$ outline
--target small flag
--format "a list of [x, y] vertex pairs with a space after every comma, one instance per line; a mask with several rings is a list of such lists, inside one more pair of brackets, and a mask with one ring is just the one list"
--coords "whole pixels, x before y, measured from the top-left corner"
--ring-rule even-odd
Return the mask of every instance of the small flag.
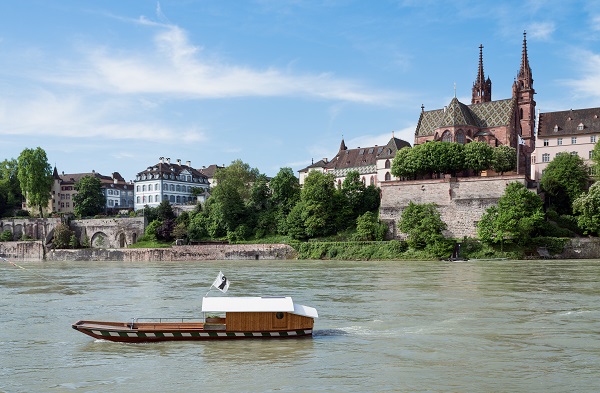
[[224, 293], [228, 291], [229, 285], [229, 280], [225, 277], [221, 271], [220, 271], [217, 277], [213, 283], [212, 286], [213, 286], [218, 289], [222, 292]]

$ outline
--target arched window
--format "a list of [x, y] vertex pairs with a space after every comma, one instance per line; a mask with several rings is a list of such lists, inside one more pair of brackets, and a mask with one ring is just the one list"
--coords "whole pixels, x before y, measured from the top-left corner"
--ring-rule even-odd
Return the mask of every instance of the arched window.
[[373, 185], [375, 184], [374, 177], [375, 176], [371, 176], [370, 181], [370, 185], [374, 186]]
[[366, 180], [364, 176], [363, 176], [361, 180], [364, 186], [365, 185], [366, 187]]
[[463, 130], [458, 130], [455, 137], [456, 137], [456, 142], [460, 144], [465, 144], [465, 135]]
[[342, 183], [340, 179], [338, 179], [338, 188], [340, 189], [342, 185]]
[[144, 184], [142, 187], [142, 191], [145, 192], [146, 191], [146, 187]]
[[141, 199], [140, 196], [137, 196], [137, 203], [139, 204]]
[[385, 162], [385, 168], [388, 169], [391, 167], [391, 164], [389, 159], [388, 158]]
[[172, 194], [171, 196], [170, 194], [169, 201], [174, 203], [175, 202], [175, 198]]
[[442, 135], [442, 141], [447, 142], [453, 142], [452, 133], [448, 130], [446, 130]]
[[155, 190], [159, 190], [160, 188], [159, 189], [159, 184], [155, 184]]
[[391, 179], [391, 177], [390, 172], [386, 172], [385, 176], [385, 180], [388, 181], [392, 180]]
[[181, 203], [181, 198], [178, 194], [178, 196], [176, 196], [176, 203]]
[[170, 191], [175, 191], [175, 187], [172, 183], [170, 186]]

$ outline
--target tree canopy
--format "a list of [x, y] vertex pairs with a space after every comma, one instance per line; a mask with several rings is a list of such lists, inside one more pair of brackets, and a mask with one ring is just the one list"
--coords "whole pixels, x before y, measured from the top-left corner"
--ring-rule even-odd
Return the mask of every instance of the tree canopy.
[[408, 244], [415, 249], [424, 249], [429, 245], [437, 242], [443, 239], [442, 231], [447, 229], [447, 225], [442, 219], [435, 203], [420, 204], [416, 204], [411, 201], [407, 207], [402, 212], [398, 225], [400, 230], [408, 235]]
[[586, 234], [600, 236], [600, 182], [597, 182], [592, 185], [587, 193], [583, 194], [574, 201], [573, 208], [574, 213], [578, 214], [577, 219], [578, 225], [584, 230]]
[[24, 149], [21, 153], [18, 159], [18, 171], [17, 175], [21, 188], [22, 194], [26, 196], [27, 202], [30, 206], [39, 208], [40, 217], [43, 217], [43, 208], [47, 207], [51, 196], [50, 193], [53, 182], [52, 169], [47, 159], [46, 153], [41, 147], [34, 149]]
[[89, 175], [81, 178], [75, 185], [75, 189], [78, 193], [73, 196], [74, 210], [75, 214], [80, 217], [91, 216], [104, 212], [106, 204], [106, 198], [102, 191], [102, 187], [100, 179]]
[[22, 195], [21, 189], [18, 178], [18, 163], [16, 159], [5, 160], [0, 163], [0, 216], [10, 212], [21, 207]]
[[530, 191], [521, 183], [513, 182], [507, 186], [503, 195], [499, 200], [497, 206], [489, 207], [478, 224], [478, 235], [481, 240], [488, 243], [503, 243], [507, 241], [523, 244], [540, 231], [544, 221], [543, 204], [540, 198], [534, 193]]
[[552, 161], [548, 165], [542, 175], [540, 182], [541, 189], [546, 193], [546, 202], [549, 208], [551, 208], [562, 214], [571, 214], [573, 201], [579, 197], [587, 188], [589, 179], [588, 168], [579, 156], [566, 153], [558, 153]]

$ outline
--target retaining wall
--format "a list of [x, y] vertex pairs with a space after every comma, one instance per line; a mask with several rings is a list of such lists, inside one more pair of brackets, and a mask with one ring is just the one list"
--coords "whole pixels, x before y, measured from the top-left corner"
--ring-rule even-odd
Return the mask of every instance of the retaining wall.
[[381, 188], [380, 219], [388, 225], [388, 238], [395, 239], [404, 239], [405, 235], [398, 231], [397, 224], [404, 209], [410, 202], [422, 204], [427, 203], [436, 203], [442, 219], [448, 227], [443, 236], [452, 238], [477, 237], [477, 230], [476, 226], [482, 216], [489, 207], [496, 205], [509, 183], [516, 182], [526, 184], [525, 176], [515, 175], [510, 176], [505, 176], [431, 179], [427, 180], [383, 182]]

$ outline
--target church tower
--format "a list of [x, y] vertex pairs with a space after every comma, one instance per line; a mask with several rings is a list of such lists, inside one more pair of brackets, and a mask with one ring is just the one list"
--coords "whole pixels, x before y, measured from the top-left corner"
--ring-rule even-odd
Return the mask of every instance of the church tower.
[[536, 103], [534, 100], [535, 91], [533, 87], [533, 83], [532, 72], [529, 63], [527, 50], [526, 31], [523, 34], [523, 44], [521, 64], [518, 74], [513, 86], [513, 96], [517, 98], [518, 116], [518, 126], [523, 142], [528, 148], [531, 153], [535, 147], [535, 137], [534, 133], [535, 121], [535, 109]]
[[472, 99], [471, 104], [476, 104], [484, 102], [491, 102], [491, 94], [492, 84], [490, 78], [485, 79], [483, 67], [483, 62], [482, 53], [483, 45], [480, 45], [479, 64], [477, 77], [473, 85], [472, 92]]

